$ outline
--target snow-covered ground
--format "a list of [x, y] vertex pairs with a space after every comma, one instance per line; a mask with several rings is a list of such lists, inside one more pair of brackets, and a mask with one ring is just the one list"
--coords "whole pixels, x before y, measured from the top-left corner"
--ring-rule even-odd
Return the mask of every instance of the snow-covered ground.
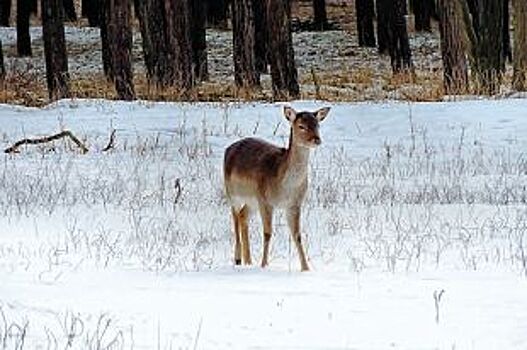
[[[21, 138], [49, 135], [66, 128], [85, 141], [91, 151], [83, 155], [66, 142], [21, 148], [21, 154], [1, 156], [0, 171], [0, 348], [156, 349], [527, 349], [527, 159], [524, 152], [527, 148], [527, 99], [438, 103], [385, 103], [335, 104], [321, 127], [323, 145], [312, 155], [310, 189], [301, 220], [312, 272], [302, 274], [281, 213], [277, 213], [269, 269], [232, 266], [232, 236], [229, 210], [223, 195], [221, 166], [224, 147], [240, 137], [256, 135], [285, 146], [289, 129], [278, 104], [197, 104], [136, 102], [130, 103], [89, 100], [63, 101], [42, 109], [0, 105], [0, 146], [5, 148]], [[261, 226], [258, 218], [251, 223], [252, 251], [257, 261], [261, 252]], [[115, 149], [102, 153], [112, 129], [116, 130]], [[325, 104], [313, 102], [293, 102], [296, 109], [313, 109]]]

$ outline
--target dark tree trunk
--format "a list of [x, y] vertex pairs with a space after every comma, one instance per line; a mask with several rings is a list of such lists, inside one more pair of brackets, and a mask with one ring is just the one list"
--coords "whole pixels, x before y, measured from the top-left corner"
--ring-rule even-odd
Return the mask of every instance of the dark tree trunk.
[[[202, 0], [206, 1], [207, 19], [207, 25], [220, 28], [226, 28], [227, 26], [228, 9], [229, 1], [227, 0]], [[259, 1], [265, 1], [261, 0]]]
[[434, 0], [413, 0], [413, 10], [415, 21], [415, 31], [431, 31], [431, 20], [434, 14], [435, 10], [435, 4]]
[[195, 79], [198, 81], [204, 81], [208, 79], [207, 47], [206, 36], [206, 10], [204, 0], [190, 0], [191, 8], [191, 27], [192, 56], [193, 68]]
[[389, 22], [388, 24], [389, 16], [389, 2], [393, 0], [376, 0], [377, 26], [377, 31], [378, 49], [380, 54], [389, 54]]
[[65, 41], [64, 26], [63, 22], [64, 12], [62, 0], [42, 0], [42, 14], [43, 32], [47, 82], [50, 100], [55, 100], [70, 97], [69, 86], [69, 80], [67, 56]]
[[512, 62], [512, 53], [510, 33], [510, 21], [509, 0], [504, 0], [503, 3], [503, 47], [503, 53], [506, 59], [510, 62]]
[[478, 91], [482, 93], [492, 95], [499, 91], [502, 78], [502, 73], [505, 67], [503, 36], [503, 0], [468, 0], [468, 7], [463, 4], [464, 15], [468, 34], [471, 42], [472, 69], [473, 70]]
[[11, 0], [0, 0], [0, 26], [4, 27], [8, 27], [10, 26], [11, 6]]
[[6, 72], [4, 63], [3, 50], [2, 46], [2, 42], [0, 39], [0, 84], [4, 84], [3, 83], [5, 79]]
[[36, 16], [37, 14], [38, 16], [38, 0], [26, 0], [30, 2], [30, 13]]
[[233, 44], [235, 76], [235, 83], [238, 88], [252, 89], [259, 85], [259, 75], [256, 68], [255, 49], [255, 27], [254, 14], [252, 6], [253, 0], [233, 0], [232, 9]]
[[364, 47], [375, 47], [376, 44], [373, 21], [375, 15], [374, 10], [374, 4], [373, 0], [355, 0], [356, 8], [357, 26], [359, 41], [359, 46]]
[[407, 31], [406, 16], [407, 12], [406, 7], [406, 0], [393, 0], [388, 2], [388, 44], [391, 61], [392, 69], [394, 73], [398, 73], [402, 71], [411, 70], [412, 66], [411, 53], [409, 45], [409, 40]]
[[268, 71], [267, 67], [269, 62], [268, 57], [268, 29], [267, 14], [265, 8], [265, 0], [252, 0], [255, 19], [255, 46], [256, 68], [259, 73], [267, 73]]
[[269, 31], [269, 59], [270, 63], [273, 92], [275, 99], [294, 99], [300, 97], [300, 90], [298, 82], [298, 75], [295, 63], [292, 35], [290, 26], [291, 16], [290, 2], [281, 0], [265, 0], [267, 8], [267, 16]]
[[74, 1], [72, 0], [63, 0], [64, 4], [65, 16], [65, 18], [67, 21], [74, 22], [77, 20], [77, 16], [75, 8]]
[[27, 0], [17, 0], [17, 44], [18, 55], [22, 57], [32, 55], [30, 33], [29, 29], [30, 25], [31, 2]]
[[[315, 29], [318, 30], [325, 30], [327, 27], [328, 21], [327, 23], [326, 2], [325, 0], [313, 0], [314, 25]], [[289, 1], [291, 0], [287, 0], [285, 1]]]
[[104, 0], [104, 7], [106, 11], [104, 16], [106, 25], [102, 25], [107, 31], [107, 36], [108, 52], [110, 68], [118, 97], [121, 100], [134, 100], [135, 98], [131, 58], [132, 54], [132, 36], [131, 13], [131, 2], [127, 0]]
[[88, 19], [88, 25], [91, 27], [99, 27], [101, 23], [101, 0], [82, 0], [82, 11], [83, 15]]
[[465, 94], [468, 90], [468, 71], [465, 53], [465, 46], [463, 41], [464, 25], [461, 9], [457, 0], [438, 0], [440, 22], [439, 26], [441, 38], [441, 50], [443, 62], [444, 78], [443, 82], [445, 93], [450, 95], [457, 94]]
[[513, 76], [513, 88], [518, 91], [527, 91], [527, 1], [523, 0], [513, 0], [514, 15], [515, 17], [514, 37]]
[[103, 71], [105, 76], [108, 81], [114, 81], [114, 72], [112, 63], [109, 33], [109, 28], [111, 25], [112, 16], [111, 18], [111, 7], [113, 0], [100, 0], [100, 4], [101, 4], [99, 17], [100, 23], [101, 49], [102, 55]]
[[139, 12], [138, 10], [142, 37], [143, 51], [148, 80], [150, 84], [156, 85], [158, 87], [162, 87], [170, 85], [169, 75], [170, 75], [168, 64], [169, 60], [166, 27], [166, 17], [162, 0], [144, 0], [140, 2]]
[[192, 45], [190, 37], [190, 10], [188, 0], [165, 0], [165, 6], [167, 22], [167, 34], [169, 53], [169, 64], [172, 68], [173, 75], [171, 78], [171, 85], [180, 90], [183, 96], [187, 96], [194, 84], [192, 69]]

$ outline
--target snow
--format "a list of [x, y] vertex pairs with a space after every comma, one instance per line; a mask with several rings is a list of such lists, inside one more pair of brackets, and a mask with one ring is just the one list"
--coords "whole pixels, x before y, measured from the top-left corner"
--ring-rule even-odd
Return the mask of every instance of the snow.
[[[6, 348], [147, 349], [526, 349], [527, 345], [527, 257], [527, 196], [526, 121], [527, 99], [509, 99], [429, 103], [379, 103], [331, 104], [332, 110], [321, 126], [322, 146], [312, 154], [310, 191], [302, 214], [303, 232], [312, 271], [302, 274], [281, 213], [276, 214], [269, 268], [232, 267], [232, 238], [229, 210], [222, 192], [221, 164], [224, 147], [241, 137], [255, 135], [279, 144], [287, 144], [288, 126], [281, 112], [282, 104], [205, 104], [63, 100], [42, 109], [0, 105], [0, 144], [4, 149], [20, 138], [54, 134], [65, 127], [86, 142], [91, 151], [84, 156], [62, 140], [51, 146], [26, 146], [19, 154], [2, 156], [0, 169], [0, 345]], [[261, 253], [260, 219], [254, 219], [250, 226], [253, 257], [258, 261]], [[315, 109], [329, 104], [315, 101], [293, 101], [295, 109]], [[116, 149], [102, 153], [112, 129], [116, 129]]]

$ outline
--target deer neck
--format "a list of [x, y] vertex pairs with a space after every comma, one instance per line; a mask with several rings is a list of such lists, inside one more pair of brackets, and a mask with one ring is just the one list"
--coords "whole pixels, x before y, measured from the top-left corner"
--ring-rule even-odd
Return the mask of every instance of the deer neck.
[[310, 149], [297, 144], [294, 142], [293, 131], [291, 130], [289, 142], [289, 146], [286, 153], [286, 166], [284, 174], [284, 182], [293, 183], [300, 183], [304, 181], [307, 177], [308, 164], [310, 152]]

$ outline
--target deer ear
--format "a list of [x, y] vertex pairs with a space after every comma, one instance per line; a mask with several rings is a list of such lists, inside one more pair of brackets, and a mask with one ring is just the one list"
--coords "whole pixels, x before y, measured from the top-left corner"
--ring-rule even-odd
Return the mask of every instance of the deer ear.
[[284, 115], [289, 122], [292, 123], [295, 121], [297, 113], [296, 112], [292, 107], [286, 106], [285, 105], [283, 112], [284, 110]]
[[320, 122], [321, 122], [325, 119], [328, 114], [330, 110], [330, 107], [324, 107], [315, 112], [316, 119]]

